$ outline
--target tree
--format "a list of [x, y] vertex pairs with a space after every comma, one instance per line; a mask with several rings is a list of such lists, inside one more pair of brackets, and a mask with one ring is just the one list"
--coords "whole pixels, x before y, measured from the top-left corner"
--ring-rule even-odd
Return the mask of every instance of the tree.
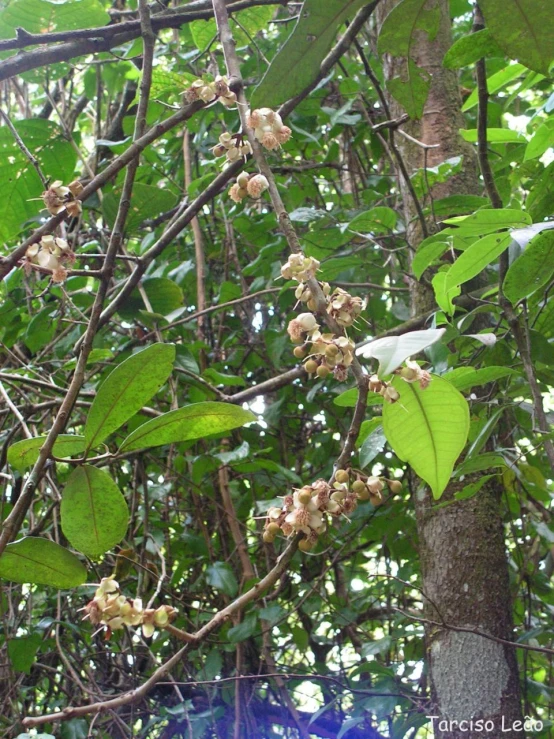
[[2, 719], [5, 736], [190, 737], [414, 737], [549, 736], [552, 680], [551, 507], [554, 454], [551, 429], [554, 246], [552, 172], [552, 18], [546, 0], [482, 0], [478, 8], [465, 0], [304, 1], [196, 0], [181, 6], [16, 0], [0, 11], [3, 165], [0, 276], [0, 472], [3, 488], [0, 532]]

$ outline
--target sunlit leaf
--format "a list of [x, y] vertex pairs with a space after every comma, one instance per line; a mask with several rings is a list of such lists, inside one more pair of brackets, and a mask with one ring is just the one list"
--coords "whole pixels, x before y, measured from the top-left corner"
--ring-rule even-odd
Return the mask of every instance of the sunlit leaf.
[[466, 400], [450, 383], [434, 375], [428, 387], [422, 391], [418, 383], [407, 383], [398, 377], [393, 380], [393, 384], [401, 396], [396, 403], [385, 403], [383, 407], [383, 426], [387, 440], [398, 457], [409, 464], [419, 476], [429, 484], [435, 498], [440, 498], [450, 480], [455, 463], [465, 445], [469, 429], [469, 409]]
[[120, 447], [120, 451], [130, 451], [143, 448], [197, 439], [216, 434], [222, 433], [256, 420], [256, 416], [250, 411], [231, 404], [208, 401], [194, 404], [169, 412], [147, 422], [138, 428], [127, 437]]
[[113, 479], [104, 471], [89, 465], [83, 465], [75, 469], [68, 479], [63, 491], [61, 505], [61, 523], [64, 534], [73, 547], [90, 557], [98, 557], [120, 542], [125, 535], [127, 529], [129, 513], [125, 499]]
[[172, 370], [175, 356], [175, 347], [170, 344], [154, 344], [140, 352], [131, 356], [115, 368], [100, 387], [91, 407], [88, 415], [84, 433], [88, 449], [93, 448], [121, 426], [141, 409], [164, 384]]
[[72, 588], [84, 583], [87, 577], [86, 569], [76, 556], [63, 547], [47, 539], [39, 537], [25, 537], [8, 545], [0, 557], [0, 577], [19, 583], [27, 583], [47, 585], [60, 589]]

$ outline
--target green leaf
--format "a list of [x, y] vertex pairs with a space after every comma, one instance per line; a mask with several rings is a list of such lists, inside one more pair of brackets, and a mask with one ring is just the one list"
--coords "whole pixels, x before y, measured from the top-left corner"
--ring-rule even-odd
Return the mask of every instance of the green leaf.
[[[21, 472], [27, 468], [33, 466], [39, 457], [40, 451], [47, 437], [41, 436], [20, 441], [9, 447], [7, 457], [8, 461], [12, 468]], [[80, 454], [85, 451], [86, 445], [84, 436], [66, 435], [60, 435], [54, 444], [52, 452], [53, 457], [65, 458]]]
[[[452, 195], [434, 201], [432, 211], [437, 217], [452, 216], [465, 214], [469, 214], [478, 209], [485, 206], [489, 206], [490, 202], [487, 198], [475, 195]], [[434, 236], [440, 236], [440, 232]], [[418, 250], [422, 247], [420, 243]]]
[[72, 0], [72, 2], [51, 2], [47, 0], [15, 0], [10, 3], [3, 3], [3, 9], [0, 15], [0, 38], [11, 38], [15, 36], [15, 32], [18, 27], [23, 28], [30, 33], [36, 34], [101, 26], [109, 24], [111, 19], [99, 0]]
[[256, 613], [249, 613], [242, 621], [242, 622], [231, 628], [229, 630], [227, 634], [228, 638], [231, 643], [237, 643], [245, 640], [253, 635], [256, 630], [258, 617]]
[[353, 231], [364, 233], [385, 233], [388, 231], [393, 230], [397, 222], [397, 214], [391, 208], [380, 206], [367, 211], [358, 215], [349, 223], [348, 228]]
[[509, 376], [517, 374], [515, 370], [507, 367], [502, 367], [491, 366], [478, 369], [468, 367], [458, 368], [451, 371], [441, 377], [448, 381], [459, 391], [468, 390], [474, 387], [490, 383]]
[[[511, 64], [487, 78], [487, 87], [489, 94], [493, 94], [519, 77], [527, 71], [523, 65], [519, 64]], [[462, 106], [462, 111], [465, 112], [471, 109], [478, 104], [478, 90], [474, 89]], [[468, 38], [473, 38], [478, 34], [474, 34]]]
[[534, 71], [548, 75], [550, 66], [554, 58], [552, 4], [547, 0], [481, 0], [479, 4], [484, 16], [487, 27], [497, 43], [510, 58], [518, 60]]
[[319, 73], [321, 62], [329, 50], [340, 27], [346, 19], [351, 18], [366, 0], [305, 0], [297, 23], [291, 35], [276, 55], [262, 80], [253, 92], [251, 99], [252, 109], [262, 106], [274, 108], [293, 97], [312, 84]]
[[238, 584], [235, 576], [230, 566], [223, 562], [217, 562], [209, 566], [206, 571], [206, 580], [209, 585], [233, 598], [238, 592]]
[[61, 505], [61, 525], [64, 534], [73, 547], [90, 557], [95, 558], [100, 556], [120, 542], [126, 534], [129, 514], [125, 498], [111, 477], [104, 471], [89, 465], [84, 465], [72, 471], [63, 491]]
[[[358, 396], [358, 392], [357, 388], [352, 388], [336, 396], [333, 401], [336, 406], [343, 407], [355, 407]], [[378, 394], [370, 393], [367, 406], [380, 405], [383, 403], [383, 398]]]
[[[44, 208], [43, 203], [33, 200], [40, 197], [44, 188], [38, 174], [18, 146], [11, 131], [3, 125], [0, 129], [0, 201], [3, 205], [0, 223], [0, 241], [8, 241], [19, 232], [25, 221], [38, 216]], [[64, 137], [61, 129], [53, 122], [37, 118], [30, 120], [15, 121], [14, 125], [21, 139], [38, 160], [42, 170], [53, 180], [59, 179], [66, 181], [73, 178], [76, 161], [76, 153]], [[58, 7], [50, 3], [46, 3], [51, 7]]]
[[466, 66], [488, 56], [504, 56], [488, 30], [487, 28], [474, 33], [461, 37], [450, 48], [445, 55], [443, 62], [443, 66], [450, 69], [457, 69], [461, 67]]
[[431, 78], [427, 71], [420, 68], [409, 58], [401, 76], [392, 79], [387, 82], [387, 87], [390, 93], [403, 108], [409, 117], [417, 120], [421, 118], [428, 95], [431, 83]]
[[435, 296], [435, 300], [440, 309], [449, 315], [453, 315], [455, 311], [455, 307], [453, 302], [454, 298], [460, 295], [461, 291], [460, 287], [454, 287], [450, 290], [448, 290], [447, 283], [447, 271], [441, 270], [434, 275], [431, 282]]
[[516, 303], [534, 293], [550, 281], [554, 272], [554, 229], [549, 229], [540, 233], [531, 240], [527, 247], [508, 269], [503, 285], [503, 290], [506, 296], [512, 303]]
[[13, 639], [8, 640], [8, 654], [12, 667], [15, 671], [30, 674], [31, 668], [35, 660], [36, 654], [43, 640], [42, 635], [37, 632], [26, 637]]
[[422, 391], [418, 383], [408, 384], [398, 377], [393, 379], [393, 385], [400, 394], [399, 400], [394, 403], [385, 403], [383, 407], [383, 426], [388, 443], [400, 459], [409, 463], [416, 473], [430, 485], [435, 499], [440, 498], [451, 477], [455, 462], [465, 445], [469, 429], [469, 408], [465, 399], [452, 385], [442, 378], [434, 376], [428, 387]]
[[[168, 211], [175, 205], [177, 199], [175, 194], [170, 190], [139, 183], [134, 184], [131, 200], [131, 205], [125, 228], [127, 232], [136, 231], [142, 222], [158, 215], [163, 212]], [[102, 210], [105, 220], [113, 228], [117, 214], [122, 190], [118, 189], [105, 195], [102, 202]]]
[[235, 405], [224, 403], [207, 401], [193, 404], [164, 414], [141, 425], [126, 438], [120, 447], [120, 451], [132, 451], [144, 448], [203, 438], [211, 435], [223, 433], [256, 420], [256, 416], [250, 411]]
[[422, 351], [441, 339], [445, 332], [444, 329], [430, 329], [408, 332], [400, 336], [393, 336], [375, 340], [366, 345], [363, 349], [362, 354], [365, 358], [373, 358], [379, 360], [379, 376], [388, 375], [396, 369], [408, 358]]
[[416, 118], [421, 117], [430, 86], [430, 76], [426, 71], [418, 67], [412, 57], [412, 49], [422, 31], [426, 32], [429, 40], [433, 40], [437, 33], [440, 21], [440, 8], [427, 0], [402, 0], [394, 6], [383, 22], [378, 39], [378, 52], [382, 54], [387, 53], [404, 61], [395, 67], [399, 69], [399, 75], [387, 83], [388, 89], [411, 117]]
[[15, 582], [48, 585], [61, 589], [73, 588], [85, 582], [87, 576], [86, 569], [76, 556], [61, 546], [47, 539], [36, 537], [25, 537], [8, 545], [0, 557], [0, 577]]
[[56, 333], [58, 326], [59, 318], [53, 318], [53, 314], [55, 314], [56, 308], [51, 305], [36, 314], [29, 323], [23, 340], [27, 347], [33, 354], [37, 352], [52, 340]]
[[130, 357], [115, 368], [100, 387], [89, 411], [84, 433], [88, 449], [94, 448], [113, 432], [119, 428], [142, 408], [164, 384], [171, 373], [175, 356], [175, 347], [170, 344], [157, 343]]
[[511, 235], [507, 233], [498, 234], [494, 232], [478, 240], [459, 256], [446, 274], [446, 280], [445, 285], [447, 292], [470, 280], [477, 275], [507, 249], [512, 240]]
[[[487, 128], [487, 139], [488, 143], [504, 143], [527, 142], [524, 136], [518, 132], [507, 128]], [[478, 133], [477, 129], [460, 129], [459, 132], [464, 140], [471, 143], [477, 143], [478, 139]]]
[[497, 231], [506, 228], [520, 228], [531, 224], [532, 221], [528, 213], [514, 209], [484, 209], [476, 212], [472, 215], [455, 217], [445, 220], [444, 223], [455, 225], [458, 229], [460, 234], [465, 235], [482, 235]]
[[477, 471], [487, 470], [496, 467], [506, 467], [506, 460], [499, 454], [491, 452], [490, 453], [486, 453], [465, 461], [457, 468], [455, 474], [457, 478]]
[[189, 25], [189, 27], [193, 40], [199, 51], [203, 52], [217, 36], [217, 28], [215, 19], [210, 19], [208, 20], [200, 20], [192, 21]]
[[412, 270], [415, 277], [419, 280], [424, 271], [445, 252], [450, 248], [450, 244], [444, 240], [441, 240], [434, 237], [424, 240], [428, 243], [422, 243], [419, 247], [412, 261]]
[[367, 436], [362, 445], [359, 452], [359, 460], [360, 468], [363, 469], [368, 466], [379, 453], [381, 453], [385, 446], [387, 440], [381, 426]]
[[550, 118], [537, 129], [526, 148], [524, 157], [524, 161], [528, 161], [540, 157], [550, 148], [554, 147], [554, 119]]
[[[164, 277], [150, 277], [143, 280], [142, 285], [153, 312], [165, 316], [182, 307], [184, 303], [184, 297], [182, 289], [174, 281]], [[122, 304], [118, 309], [118, 313], [122, 319], [128, 322], [134, 322], [138, 312], [146, 308], [140, 292], [137, 288]]]

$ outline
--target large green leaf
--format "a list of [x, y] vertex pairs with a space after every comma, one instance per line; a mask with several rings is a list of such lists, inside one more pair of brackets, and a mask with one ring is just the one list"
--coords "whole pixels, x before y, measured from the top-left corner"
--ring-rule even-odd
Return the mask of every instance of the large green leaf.
[[531, 295], [546, 284], [551, 279], [554, 272], [554, 229], [544, 231], [533, 238], [523, 252], [510, 267], [505, 277], [503, 288], [505, 294], [511, 302], [515, 303]]
[[385, 233], [394, 229], [398, 219], [397, 214], [390, 207], [380, 206], [359, 214], [350, 222], [348, 228], [353, 231], [364, 233]]
[[509, 233], [492, 233], [478, 240], [459, 256], [446, 274], [445, 283], [445, 288], [447, 292], [470, 280], [481, 272], [487, 266], [495, 260], [510, 244], [512, 239]]
[[391, 93], [411, 117], [421, 118], [430, 86], [430, 75], [416, 65], [412, 49], [417, 43], [418, 35], [425, 31], [430, 40], [434, 39], [438, 30], [440, 21], [440, 10], [438, 5], [428, 0], [401, 0], [387, 16], [381, 28], [378, 40], [378, 50], [380, 54], [388, 53], [403, 60], [399, 76], [388, 82], [387, 86]]
[[[12, 133], [5, 125], [0, 130], [0, 201], [2, 205], [2, 217], [0, 221], [0, 241], [8, 241], [16, 235], [28, 219], [38, 217], [44, 209], [43, 201], [35, 201], [44, 189], [43, 185], [37, 173], [27, 158], [17, 145]], [[54, 180], [58, 179], [68, 181], [73, 178], [77, 155], [56, 123], [36, 118], [13, 123], [22, 140], [37, 159], [45, 176]]]
[[115, 368], [101, 386], [93, 402], [88, 415], [84, 433], [88, 449], [95, 447], [139, 411], [165, 383], [172, 370], [175, 357], [175, 347], [170, 344], [161, 344], [157, 343], [130, 357]]
[[37, 34], [106, 25], [110, 23], [110, 17], [99, 0], [73, 0], [69, 2], [52, 2], [48, 0], [14, 0], [10, 3], [3, 3], [3, 8], [0, 14], [0, 38], [11, 38], [15, 36], [16, 29], [20, 27], [31, 33]]
[[458, 228], [461, 234], [468, 235], [483, 235], [497, 231], [506, 228], [520, 228], [533, 223], [528, 213], [515, 209], [484, 209], [476, 212], [468, 216], [460, 216], [447, 219], [443, 223], [454, 225]]
[[[526, 140], [522, 134], [514, 130], [506, 128], [487, 128], [487, 140], [489, 144], [500, 143], [498, 144], [525, 142]], [[478, 140], [478, 129], [460, 129], [460, 134], [465, 141], [472, 143], [476, 143]]]
[[157, 446], [202, 438], [210, 435], [222, 433], [256, 420], [256, 416], [250, 411], [231, 404], [207, 401], [196, 403], [177, 410], [171, 411], [147, 422], [131, 433], [121, 445], [120, 450], [126, 452], [144, 448]]
[[469, 429], [469, 407], [463, 396], [447, 381], [434, 375], [428, 387], [422, 390], [417, 383], [409, 384], [397, 377], [392, 381], [400, 396], [399, 400], [393, 404], [385, 403], [383, 407], [383, 427], [388, 442], [400, 459], [409, 463], [416, 473], [429, 484], [436, 499], [440, 498], [450, 479], [455, 463], [465, 444]]
[[321, 62], [329, 50], [340, 27], [346, 19], [351, 18], [366, 0], [305, 0], [299, 19], [290, 37], [276, 55], [261, 82], [255, 89], [251, 98], [251, 107], [276, 107], [302, 91], [315, 80], [320, 69]]
[[468, 390], [476, 386], [484, 385], [509, 376], [516, 374], [516, 371], [508, 367], [492, 366], [477, 369], [470, 367], [461, 367], [453, 370], [442, 376], [446, 380], [452, 384], [457, 390]]
[[483, 13], [487, 27], [497, 43], [510, 58], [518, 60], [530, 68], [547, 76], [551, 64], [554, 60], [554, 14], [551, 0], [480, 0], [479, 5]]
[[[489, 94], [493, 94], [526, 72], [526, 67], [520, 64], [512, 64], [493, 74], [487, 78], [487, 87]], [[475, 88], [464, 103], [461, 110], [465, 112], [477, 105], [479, 101], [477, 88]], [[477, 34], [472, 34], [469, 39], [474, 39]], [[484, 34], [486, 31], [482, 31]]]
[[87, 574], [85, 568], [76, 556], [63, 547], [47, 539], [36, 537], [25, 537], [8, 545], [0, 557], [0, 578], [4, 578], [15, 582], [48, 585], [61, 589], [76, 587], [86, 581]]
[[125, 535], [127, 529], [129, 513], [124, 497], [114, 481], [106, 472], [90, 465], [84, 465], [75, 469], [70, 476], [63, 491], [61, 505], [61, 525], [64, 534], [73, 547], [90, 557], [97, 557], [103, 554], [121, 541]]
[[[8, 461], [13, 468], [21, 472], [35, 464], [39, 456], [41, 447], [42, 447], [47, 436], [42, 436], [19, 441], [9, 447], [7, 457]], [[85, 450], [86, 446], [85, 438], [83, 436], [69, 435], [59, 435], [53, 446], [52, 455], [59, 458], [70, 457], [81, 453]]]
[[469, 65], [482, 58], [489, 56], [501, 56], [502, 53], [487, 28], [474, 33], [461, 37], [450, 48], [445, 55], [443, 62], [443, 66], [447, 68], [454, 69]]

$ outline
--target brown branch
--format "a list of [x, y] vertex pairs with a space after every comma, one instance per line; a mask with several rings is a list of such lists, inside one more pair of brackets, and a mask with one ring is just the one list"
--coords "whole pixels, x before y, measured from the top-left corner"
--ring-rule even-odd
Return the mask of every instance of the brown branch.
[[187, 634], [187, 644], [173, 655], [168, 661], [156, 669], [152, 675], [138, 688], [109, 700], [78, 707], [69, 706], [62, 711], [35, 717], [27, 717], [22, 722], [25, 727], [29, 728], [56, 721], [63, 721], [93, 713], [97, 713], [117, 708], [137, 702], [147, 696], [154, 686], [182, 660], [190, 644], [197, 644], [201, 642], [235, 613], [253, 601], [259, 599], [264, 592], [277, 582], [286, 569], [297, 550], [298, 538], [294, 538], [287, 547], [272, 570], [249, 590], [237, 598], [225, 608], [215, 614], [213, 618], [194, 634]]
[[[42, 475], [47, 461], [51, 454], [56, 439], [66, 426], [79, 392], [84, 382], [87, 362], [99, 324], [102, 308], [115, 267], [115, 257], [122, 242], [124, 226], [130, 207], [130, 200], [139, 157], [132, 161], [127, 170], [117, 215], [102, 270], [103, 275], [99, 285], [72, 380], [51, 428], [40, 450], [39, 457], [28, 477], [20, 496], [2, 525], [0, 536], [0, 554], [17, 533], [33, 500], [34, 491]], [[155, 38], [149, 23], [149, 15], [146, 6], [146, 0], [139, 0], [144, 40], [144, 62], [140, 96], [135, 124], [134, 140], [139, 139], [144, 130], [152, 75], [152, 64]]]
[[[66, 43], [17, 54], [0, 63], [0, 81], [4, 80], [30, 70], [69, 60], [73, 58], [107, 51], [137, 38], [141, 35], [140, 21], [129, 21], [103, 27], [45, 34], [30, 34], [20, 28], [18, 32], [18, 38], [0, 42], [0, 51], [11, 49], [20, 49], [30, 45], [45, 44], [68, 40]], [[190, 10], [195, 3], [190, 3], [185, 10], [163, 12], [152, 17], [152, 27], [155, 32], [168, 28], [178, 28], [185, 24], [198, 20], [207, 20], [214, 16], [208, 2], [197, 3], [204, 9]], [[238, 0], [229, 5], [229, 11], [233, 13], [244, 9], [261, 5], [283, 4], [275, 0]]]
[[[105, 169], [86, 185], [77, 198], [83, 202], [92, 194], [98, 190], [139, 155], [147, 146], [181, 123], [186, 120], [203, 107], [202, 103], [196, 102], [181, 109], [173, 115], [156, 125], [145, 134], [131, 144], [125, 152], [111, 162]], [[18, 247], [8, 257], [0, 257], [0, 279], [5, 278], [24, 256], [29, 246], [40, 241], [41, 237], [52, 233], [63, 221], [68, 213], [62, 212], [48, 220], [45, 224], [35, 231]]]

